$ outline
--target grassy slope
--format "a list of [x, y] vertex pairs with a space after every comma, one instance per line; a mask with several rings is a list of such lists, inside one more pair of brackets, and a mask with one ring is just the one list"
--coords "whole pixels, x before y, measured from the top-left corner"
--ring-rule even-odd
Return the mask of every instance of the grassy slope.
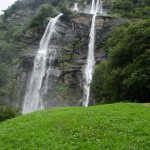
[[80, 108], [76, 107], [70, 108], [66, 108], [52, 109], [44, 111], [41, 111], [25, 115], [0, 123], [0, 150], [4, 149], [9, 150], [75, 150], [121, 150], [149, 150], [150, 148], [150, 107], [139, 104], [118, 103], [116, 104], [104, 105], [85, 108]]

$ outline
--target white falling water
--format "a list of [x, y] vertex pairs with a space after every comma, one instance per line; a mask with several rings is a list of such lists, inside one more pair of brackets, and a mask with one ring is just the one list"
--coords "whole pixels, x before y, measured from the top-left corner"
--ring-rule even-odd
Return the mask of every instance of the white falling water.
[[103, 2], [104, 1], [100, 0], [100, 12], [102, 15], [103, 11]]
[[101, 1], [97, 0], [96, 7], [95, 4], [95, 0], [92, 1], [91, 13], [94, 14], [92, 20], [91, 28], [90, 33], [90, 38], [88, 47], [88, 51], [87, 64], [85, 70], [85, 78], [84, 76], [85, 80], [84, 86], [83, 101], [83, 106], [87, 107], [89, 103], [90, 92], [90, 88], [89, 85], [92, 79], [92, 72], [95, 65], [94, 48], [95, 50], [95, 34], [96, 18], [98, 11], [99, 13], [100, 2]]
[[[38, 51], [35, 57], [33, 70], [28, 84], [24, 99], [23, 107], [22, 112], [24, 114], [29, 113], [35, 111], [44, 109], [44, 106], [42, 100], [44, 92], [46, 92], [46, 88], [45, 90], [42, 90], [42, 85], [44, 81], [44, 77], [48, 78], [49, 70], [47, 71], [46, 63], [48, 58], [48, 51], [50, 50], [50, 54], [54, 54], [56, 49], [49, 49], [49, 44], [51, 40], [57, 33], [56, 28], [56, 24], [60, 16], [62, 16], [62, 14], [61, 14], [56, 17], [51, 19], [48, 24], [44, 34], [40, 42], [40, 46]], [[53, 60], [53, 58], [49, 58], [49, 61]]]
[[77, 13], [78, 9], [78, 3], [74, 3], [74, 11], [76, 11]]
[[93, 14], [95, 13], [95, 0], [92, 0], [92, 4], [90, 13]]
[[97, 0], [95, 13], [98, 13], [100, 10], [100, 5], [101, 1], [99, 0]]

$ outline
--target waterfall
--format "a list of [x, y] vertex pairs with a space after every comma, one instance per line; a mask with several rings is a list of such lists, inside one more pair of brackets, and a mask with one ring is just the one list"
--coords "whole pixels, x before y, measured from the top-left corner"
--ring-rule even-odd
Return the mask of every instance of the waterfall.
[[83, 100], [83, 106], [87, 107], [89, 103], [90, 93], [90, 89], [89, 85], [92, 79], [92, 75], [93, 69], [95, 65], [94, 48], [95, 50], [95, 35], [96, 19], [97, 14], [99, 11], [100, 4], [99, 0], [97, 0], [96, 6], [93, 4], [95, 4], [95, 0], [93, 0], [92, 3], [91, 11], [92, 15], [94, 13], [92, 20], [91, 28], [90, 32], [90, 36], [89, 36], [90, 38], [88, 47], [88, 51], [87, 64], [85, 68], [85, 73], [84, 77], [85, 79], [84, 85]]
[[100, 2], [101, 4], [100, 0], [97, 0], [96, 7], [96, 13], [98, 13], [100, 8]]
[[74, 11], [76, 11], [77, 13], [78, 9], [78, 3], [74, 3]]
[[90, 13], [93, 14], [95, 13], [95, 0], [92, 0], [92, 4]]
[[89, 102], [90, 90], [89, 84], [92, 78], [92, 73], [95, 63], [94, 51], [95, 39], [95, 27], [96, 13], [93, 15], [91, 28], [90, 35], [90, 39], [88, 48], [88, 52], [87, 63], [85, 70], [85, 77], [84, 90], [83, 101], [84, 99], [83, 104], [86, 108], [87, 107]]
[[97, 0], [96, 4], [95, 5], [95, 0], [92, 0], [92, 4], [90, 12], [90, 14], [100, 13], [98, 12], [103, 13], [103, 6], [102, 8], [103, 3], [102, 0]]
[[[56, 50], [52, 48], [49, 47], [49, 45], [53, 37], [57, 36], [56, 23], [57, 23], [60, 16], [62, 16], [62, 14], [60, 14], [56, 17], [51, 19], [48, 24], [44, 34], [40, 42], [39, 48], [37, 53], [35, 57], [33, 70], [28, 84], [27, 83], [27, 87], [24, 99], [22, 113], [24, 114], [29, 113], [35, 111], [44, 109], [44, 105], [42, 101], [43, 96], [47, 90], [46, 87], [43, 91], [42, 86], [44, 84], [44, 80], [47, 80], [49, 75], [50, 68], [49, 67], [47, 71], [47, 65], [46, 67], [47, 61], [49, 58], [49, 62], [53, 61], [55, 56]], [[48, 54], [50, 54], [50, 57], [48, 57]]]
[[102, 15], [103, 11], [103, 4], [102, 0], [100, 0], [100, 12]]

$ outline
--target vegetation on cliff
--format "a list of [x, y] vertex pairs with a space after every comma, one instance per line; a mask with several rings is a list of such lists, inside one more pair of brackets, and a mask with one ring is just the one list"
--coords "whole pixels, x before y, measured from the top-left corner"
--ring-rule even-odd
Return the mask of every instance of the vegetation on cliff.
[[[150, 23], [149, 19], [150, 13], [150, 0], [112, 0], [109, 6], [111, 15], [119, 17], [131, 18], [128, 22], [114, 29], [104, 47], [108, 52], [108, 62], [102, 63], [96, 68], [94, 73], [93, 80], [91, 84], [92, 94], [93, 98], [95, 98], [98, 103], [107, 103], [116, 101], [125, 100], [143, 102], [149, 102], [150, 98], [150, 76], [149, 74], [150, 70], [149, 65], [150, 61], [149, 59], [150, 51], [149, 43], [150, 27], [148, 26]], [[27, 48], [29, 44], [26, 38], [27, 34], [33, 31], [35, 28], [39, 31], [45, 32], [44, 31], [45, 26], [44, 21], [49, 17], [53, 17], [61, 11], [67, 16], [72, 14], [70, 10], [65, 7], [73, 0], [18, 0], [10, 7], [0, 17], [0, 106], [5, 106], [11, 104], [11, 100], [13, 99], [17, 100], [16, 96], [12, 94], [18, 87], [14, 87], [15, 84], [17, 71], [20, 66], [20, 59], [19, 55], [22, 50]], [[36, 14], [29, 19], [24, 23], [20, 23], [15, 21], [15, 19], [10, 21], [12, 16], [20, 10], [24, 10], [28, 11], [32, 10]], [[67, 55], [65, 51], [64, 51], [62, 59], [61, 69], [71, 68], [76, 63], [71, 61], [66, 65], [65, 61], [71, 59], [71, 57], [75, 57], [74, 51], [72, 55]], [[87, 4], [91, 2], [90, 0], [87, 0]], [[83, 0], [77, 0], [78, 1], [83, 2]], [[75, 43], [76, 47], [79, 43]], [[16, 95], [18, 94], [16, 90]], [[34, 36], [34, 33], [31, 34]]]
[[102, 63], [97, 66], [93, 74], [93, 79], [91, 85], [91, 90], [93, 98], [96, 99], [97, 103], [110, 103], [118, 101], [146, 102], [150, 102], [150, 42], [150, 26], [149, 28], [150, 20], [149, 18], [150, 14], [150, 0], [124, 0], [126, 1], [120, 0], [112, 0], [110, 7], [111, 14], [117, 16], [128, 18], [131, 18], [125, 22], [117, 27], [114, 28], [110, 35], [108, 39], [105, 43], [103, 48], [108, 51], [108, 61]]
[[110, 9], [110, 13], [114, 15], [114, 16], [126, 18], [139, 18], [148, 19], [150, 15], [150, 1], [148, 0], [111, 0]]
[[[48, 17], [52, 17], [56, 15], [61, 11], [63, 10], [64, 15], [68, 15], [71, 14], [71, 11], [65, 7], [65, 6], [69, 0], [65, 1], [66, 0], [31, 0], [24, 0], [20, 1], [18, 0], [10, 7], [6, 10], [4, 11], [4, 15], [0, 15], [0, 107], [2, 107], [0, 110], [3, 113], [1, 110], [5, 109], [5, 106], [7, 106], [11, 104], [12, 99], [18, 100], [16, 95], [18, 94], [16, 87], [16, 78], [18, 69], [20, 66], [20, 60], [21, 62], [20, 55], [21, 51], [25, 49], [29, 49], [27, 47], [29, 44], [27, 39], [25, 38], [27, 37], [29, 33], [34, 36], [34, 34], [30, 33], [35, 30], [33, 29], [39, 30], [43, 30], [44, 33], [44, 31], [45, 25], [44, 27], [44, 22], [47, 18]], [[14, 19], [11, 18], [12, 16], [13, 15], [18, 17], [17, 14], [20, 10], [26, 10], [26, 12], [31, 11], [35, 12], [35, 16], [29, 19], [25, 22], [23, 23], [19, 22]], [[17, 115], [17, 110], [16, 113]]]
[[24, 150], [28, 149], [29, 150], [35, 149], [42, 150], [50, 149], [59, 150], [73, 150], [77, 149], [88, 150], [96, 150], [100, 149], [105, 150], [105, 149], [118, 150], [132, 149], [133, 150], [149, 150], [150, 144], [149, 138], [150, 136], [149, 128], [150, 120], [150, 110], [148, 105], [125, 103], [117, 103], [115, 104], [103, 105], [85, 108], [81, 107], [77, 108], [78, 107], [52, 109], [44, 111], [41, 111], [25, 115], [0, 123], [0, 145], [1, 149], [14, 150], [19, 149]]
[[19, 53], [22, 51], [20, 50], [26, 47], [26, 43], [24, 41], [24, 32], [23, 27], [18, 26], [20, 25], [12, 24], [8, 24], [4, 22], [1, 22], [0, 25], [0, 65], [0, 105], [4, 104], [4, 103], [8, 102], [8, 99], [12, 99], [11, 98], [10, 94], [13, 88], [13, 84], [15, 80], [16, 72], [19, 62]]
[[[16, 12], [18, 10], [25, 9], [29, 10], [28, 9], [36, 10], [37, 8], [40, 9], [42, 9], [38, 7], [43, 7], [40, 5], [45, 5], [45, 6], [51, 5], [51, 7], [49, 6], [49, 9], [45, 9], [47, 10], [42, 13], [46, 13], [45, 12], [48, 14], [49, 12], [49, 16], [53, 15], [54, 14], [50, 12], [51, 10], [55, 8], [56, 9], [62, 6], [63, 4], [63, 6], [69, 2], [71, 2], [71, 0], [21, 0], [21, 1], [19, 0], [17, 1], [10, 7], [6, 10], [4, 12], [4, 19], [6, 19], [12, 14]], [[67, 9], [65, 6], [64, 9]]]
[[127, 100], [139, 102], [150, 102], [150, 40], [149, 42], [150, 36], [150, 30], [149, 23], [150, 25], [150, 20], [137, 20], [135, 21], [129, 21], [115, 28], [112, 32], [105, 45], [105, 47], [108, 51], [108, 61], [100, 64], [95, 70], [93, 77], [93, 80], [91, 84], [91, 89], [94, 97], [99, 103], [112, 102], [123, 100]]

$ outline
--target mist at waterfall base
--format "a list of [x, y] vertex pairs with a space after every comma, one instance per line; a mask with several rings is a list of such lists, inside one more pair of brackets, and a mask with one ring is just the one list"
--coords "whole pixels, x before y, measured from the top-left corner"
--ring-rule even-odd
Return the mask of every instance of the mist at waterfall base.
[[[39, 50], [38, 51], [35, 57], [33, 69], [31, 76], [28, 82], [26, 91], [23, 104], [22, 113], [23, 114], [29, 113], [35, 111], [44, 109], [44, 105], [42, 100], [44, 95], [47, 91], [48, 78], [50, 73], [50, 65], [49, 68], [47, 68], [46, 63], [48, 59], [50, 64], [55, 59], [56, 55], [56, 50], [50, 48], [50, 44], [53, 37], [57, 37], [56, 23], [57, 23], [59, 19], [62, 14], [60, 14], [54, 18], [51, 19], [48, 24], [44, 34], [40, 42]], [[49, 57], [48, 58], [48, 54], [49, 52], [51, 56]], [[44, 84], [45, 82], [45, 86], [41, 86]]]
[[92, 79], [92, 74], [95, 64], [95, 58], [94, 54], [95, 44], [95, 38], [96, 19], [97, 14], [100, 10], [100, 13], [102, 13], [102, 1], [98, 0], [97, 1], [95, 4], [95, 0], [92, 0], [92, 4], [90, 13], [93, 14], [92, 23], [90, 32], [90, 36], [89, 36], [90, 38], [88, 47], [88, 51], [87, 64], [85, 68], [84, 79], [85, 80], [84, 85], [83, 99], [82, 104], [83, 102], [83, 106], [87, 107], [89, 105], [90, 93], [90, 87], [89, 85]]

